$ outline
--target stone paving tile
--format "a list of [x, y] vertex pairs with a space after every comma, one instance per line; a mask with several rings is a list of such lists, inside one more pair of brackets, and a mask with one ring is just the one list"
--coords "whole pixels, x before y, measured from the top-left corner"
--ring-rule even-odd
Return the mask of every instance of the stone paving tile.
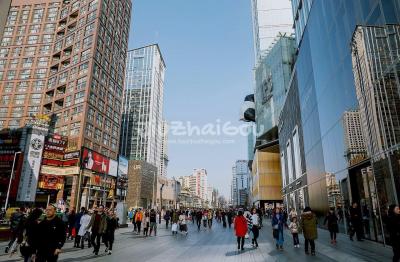
[[[333, 261], [391, 261], [391, 249], [380, 244], [368, 241], [358, 242], [350, 242], [347, 236], [340, 234], [338, 238], [338, 246], [330, 245], [328, 232], [319, 229], [319, 238], [316, 244], [317, 248], [317, 255], [313, 257], [304, 254], [303, 245], [299, 249], [293, 248], [290, 232], [285, 231], [284, 251], [277, 251], [272, 237], [272, 230], [270, 226], [270, 221], [264, 221], [265, 226], [261, 229], [258, 249], [251, 248], [250, 240], [246, 240], [245, 251], [239, 253], [236, 249], [236, 239], [233, 233], [233, 229], [225, 228], [215, 222], [211, 230], [202, 228], [199, 233], [194, 225], [189, 224], [189, 234], [173, 236], [169, 230], [165, 230], [165, 224], [159, 225], [159, 233], [157, 237], [147, 237], [139, 236], [132, 232], [132, 227], [119, 229], [116, 233], [116, 240], [113, 255], [104, 255], [104, 245], [102, 245], [99, 256], [94, 256], [91, 249], [80, 249], [72, 248], [72, 243], [68, 241], [59, 260], [64, 262], [83, 261], [108, 261], [112, 262], [121, 261], [166, 262], [170, 261], [201, 262], [248, 262], [275, 261], [279, 262], [290, 261], [322, 261], [326, 262]], [[8, 254], [0, 254], [0, 261], [23, 261], [16, 255], [10, 258]], [[0, 244], [0, 249], [4, 251], [5, 242]], [[301, 243], [305, 242], [300, 235]]]

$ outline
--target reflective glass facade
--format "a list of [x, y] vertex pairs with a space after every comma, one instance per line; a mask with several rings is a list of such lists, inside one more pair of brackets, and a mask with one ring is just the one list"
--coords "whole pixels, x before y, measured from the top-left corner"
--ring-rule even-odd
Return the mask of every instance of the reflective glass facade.
[[380, 204], [389, 202], [383, 198], [388, 195], [384, 193], [377, 195], [380, 199], [376, 199], [376, 191], [381, 191], [382, 183], [378, 179], [380, 173], [383, 180], [390, 174], [399, 176], [399, 171], [388, 161], [369, 167], [367, 161], [362, 161], [356, 166], [349, 167], [346, 156], [345, 133], [343, 119], [346, 112], [358, 110], [359, 104], [357, 97], [353, 72], [351, 47], [352, 37], [357, 25], [373, 25], [400, 24], [400, 2], [395, 0], [363, 0], [353, 1], [343, 0], [329, 1], [315, 0], [312, 4], [303, 34], [298, 36], [299, 50], [296, 66], [302, 125], [304, 137], [304, 149], [309, 198], [308, 203], [316, 212], [319, 216], [323, 216], [329, 207], [335, 207], [341, 219], [342, 225], [339, 230], [346, 231], [346, 210], [352, 201], [360, 202], [365, 225], [365, 237], [380, 241], [384, 240], [383, 230], [384, 224], [380, 218], [384, 216], [387, 206]]

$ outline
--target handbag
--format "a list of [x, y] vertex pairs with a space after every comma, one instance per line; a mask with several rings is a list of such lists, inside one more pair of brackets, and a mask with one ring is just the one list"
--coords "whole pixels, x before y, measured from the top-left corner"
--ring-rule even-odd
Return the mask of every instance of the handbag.
[[24, 241], [24, 242], [21, 243], [20, 248], [20, 252], [22, 256], [27, 257], [33, 254], [33, 250], [32, 249], [28, 244], [28, 243]]
[[248, 239], [249, 238], [249, 234], [247, 233], [246, 232], [245, 238]]

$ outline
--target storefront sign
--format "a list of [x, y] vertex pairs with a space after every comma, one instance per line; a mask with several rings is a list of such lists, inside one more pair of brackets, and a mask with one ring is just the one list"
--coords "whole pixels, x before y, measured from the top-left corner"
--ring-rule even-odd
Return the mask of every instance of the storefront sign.
[[106, 157], [96, 152], [86, 148], [83, 149], [82, 157], [83, 161], [82, 162], [83, 168], [91, 170], [99, 173], [108, 174], [109, 172], [109, 158]]
[[62, 176], [46, 175], [41, 175], [39, 180], [38, 187], [38, 188], [43, 189], [54, 190], [58, 190], [62, 189], [64, 179]]
[[42, 165], [41, 169], [41, 173], [44, 174], [51, 175], [66, 176], [79, 174], [79, 168], [78, 166], [64, 167], [56, 167], [52, 166]]

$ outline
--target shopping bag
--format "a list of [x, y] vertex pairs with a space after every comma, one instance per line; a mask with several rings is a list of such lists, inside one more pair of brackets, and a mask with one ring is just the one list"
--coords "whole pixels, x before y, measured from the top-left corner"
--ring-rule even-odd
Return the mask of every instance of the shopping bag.
[[71, 231], [71, 233], [72, 237], [76, 237], [76, 229], [74, 226]]
[[248, 239], [249, 238], [249, 234], [247, 233], [246, 232], [245, 238]]
[[178, 232], [178, 225], [176, 223], [172, 224], [172, 228], [171, 226], [172, 231], [176, 232], [177, 230]]

